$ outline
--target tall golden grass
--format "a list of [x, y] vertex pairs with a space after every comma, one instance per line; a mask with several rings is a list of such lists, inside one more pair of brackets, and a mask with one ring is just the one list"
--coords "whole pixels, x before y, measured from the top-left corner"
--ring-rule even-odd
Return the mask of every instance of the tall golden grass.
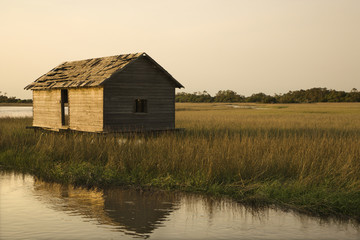
[[0, 164], [5, 168], [14, 169], [35, 174], [47, 180], [92, 186], [100, 186], [128, 184], [194, 191], [198, 191], [229, 195], [241, 201], [256, 203], [273, 203], [284, 205], [318, 214], [348, 216], [360, 219], [360, 103], [302, 104], [275, 105], [202, 103], [198, 104], [180, 103], [176, 105], [176, 126], [186, 131], [167, 133], [155, 136], [134, 135], [130, 136], [116, 135], [86, 135], [80, 134], [66, 135], [47, 133], [35, 133], [23, 128], [31, 123], [31, 119], [0, 119]]

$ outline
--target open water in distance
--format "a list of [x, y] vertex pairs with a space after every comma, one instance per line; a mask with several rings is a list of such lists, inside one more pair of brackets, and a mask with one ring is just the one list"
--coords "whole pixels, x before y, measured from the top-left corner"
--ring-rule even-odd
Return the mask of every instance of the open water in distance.
[[32, 106], [0, 106], [0, 118], [7, 117], [32, 117]]
[[269, 208], [260, 210], [250, 209], [230, 200], [223, 200], [191, 194], [157, 191], [142, 191], [131, 189], [116, 188], [103, 190], [90, 190], [43, 182], [31, 176], [0, 172], [0, 239], [126, 239], [254, 239], [360, 239], [360, 230], [357, 224], [325, 220]]

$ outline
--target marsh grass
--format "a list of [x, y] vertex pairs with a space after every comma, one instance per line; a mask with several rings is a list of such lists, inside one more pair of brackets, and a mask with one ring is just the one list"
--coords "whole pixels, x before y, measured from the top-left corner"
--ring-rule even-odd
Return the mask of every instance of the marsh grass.
[[242, 202], [258, 204], [274, 204], [289, 207], [319, 215], [333, 215], [360, 219], [360, 104], [320, 104], [256, 105], [252, 108], [234, 108], [226, 104], [183, 104], [177, 104], [177, 127], [187, 129], [183, 132], [166, 133], [156, 136], [133, 135], [129, 136], [114, 135], [38, 133], [25, 129], [26, 125], [31, 125], [31, 119], [22, 119], [8, 118], [0, 119], [0, 163], [3, 168], [35, 174], [45, 180], [89, 186], [134, 185], [203, 192], [230, 196]]

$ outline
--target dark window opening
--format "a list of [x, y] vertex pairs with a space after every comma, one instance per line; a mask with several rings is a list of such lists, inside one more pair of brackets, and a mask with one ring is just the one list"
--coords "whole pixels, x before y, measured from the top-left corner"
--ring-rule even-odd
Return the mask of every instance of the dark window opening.
[[62, 125], [64, 126], [68, 126], [69, 124], [69, 114], [68, 97], [68, 90], [66, 89], [62, 89], [61, 92], [61, 115]]
[[68, 103], [68, 90], [66, 89], [62, 89], [61, 92], [61, 101], [64, 103]]
[[147, 100], [145, 99], [136, 99], [135, 102], [135, 112], [138, 113], [146, 113], [147, 111]]

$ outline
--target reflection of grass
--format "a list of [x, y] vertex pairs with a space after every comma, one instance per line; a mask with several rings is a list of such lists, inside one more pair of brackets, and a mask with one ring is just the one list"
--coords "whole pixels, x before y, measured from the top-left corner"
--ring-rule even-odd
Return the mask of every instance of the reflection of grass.
[[[178, 127], [187, 129], [183, 132], [169, 133], [154, 137], [144, 137], [139, 135], [125, 138], [120, 136], [70, 135], [62, 135], [50, 133], [36, 134], [23, 128], [31, 123], [31, 119], [0, 119], [0, 164], [5, 168], [28, 172], [47, 180], [93, 186], [134, 184], [144, 186], [153, 186], [169, 189], [179, 189], [229, 195], [241, 201], [252, 203], [273, 203], [323, 215], [339, 215], [360, 219], [360, 104], [295, 104], [283, 105], [287, 108], [274, 108], [274, 105], [253, 105], [267, 110], [239, 108], [230, 108], [224, 104], [177, 104], [177, 109], [185, 109], [176, 113]], [[328, 112], [323, 114], [316, 112]]]

